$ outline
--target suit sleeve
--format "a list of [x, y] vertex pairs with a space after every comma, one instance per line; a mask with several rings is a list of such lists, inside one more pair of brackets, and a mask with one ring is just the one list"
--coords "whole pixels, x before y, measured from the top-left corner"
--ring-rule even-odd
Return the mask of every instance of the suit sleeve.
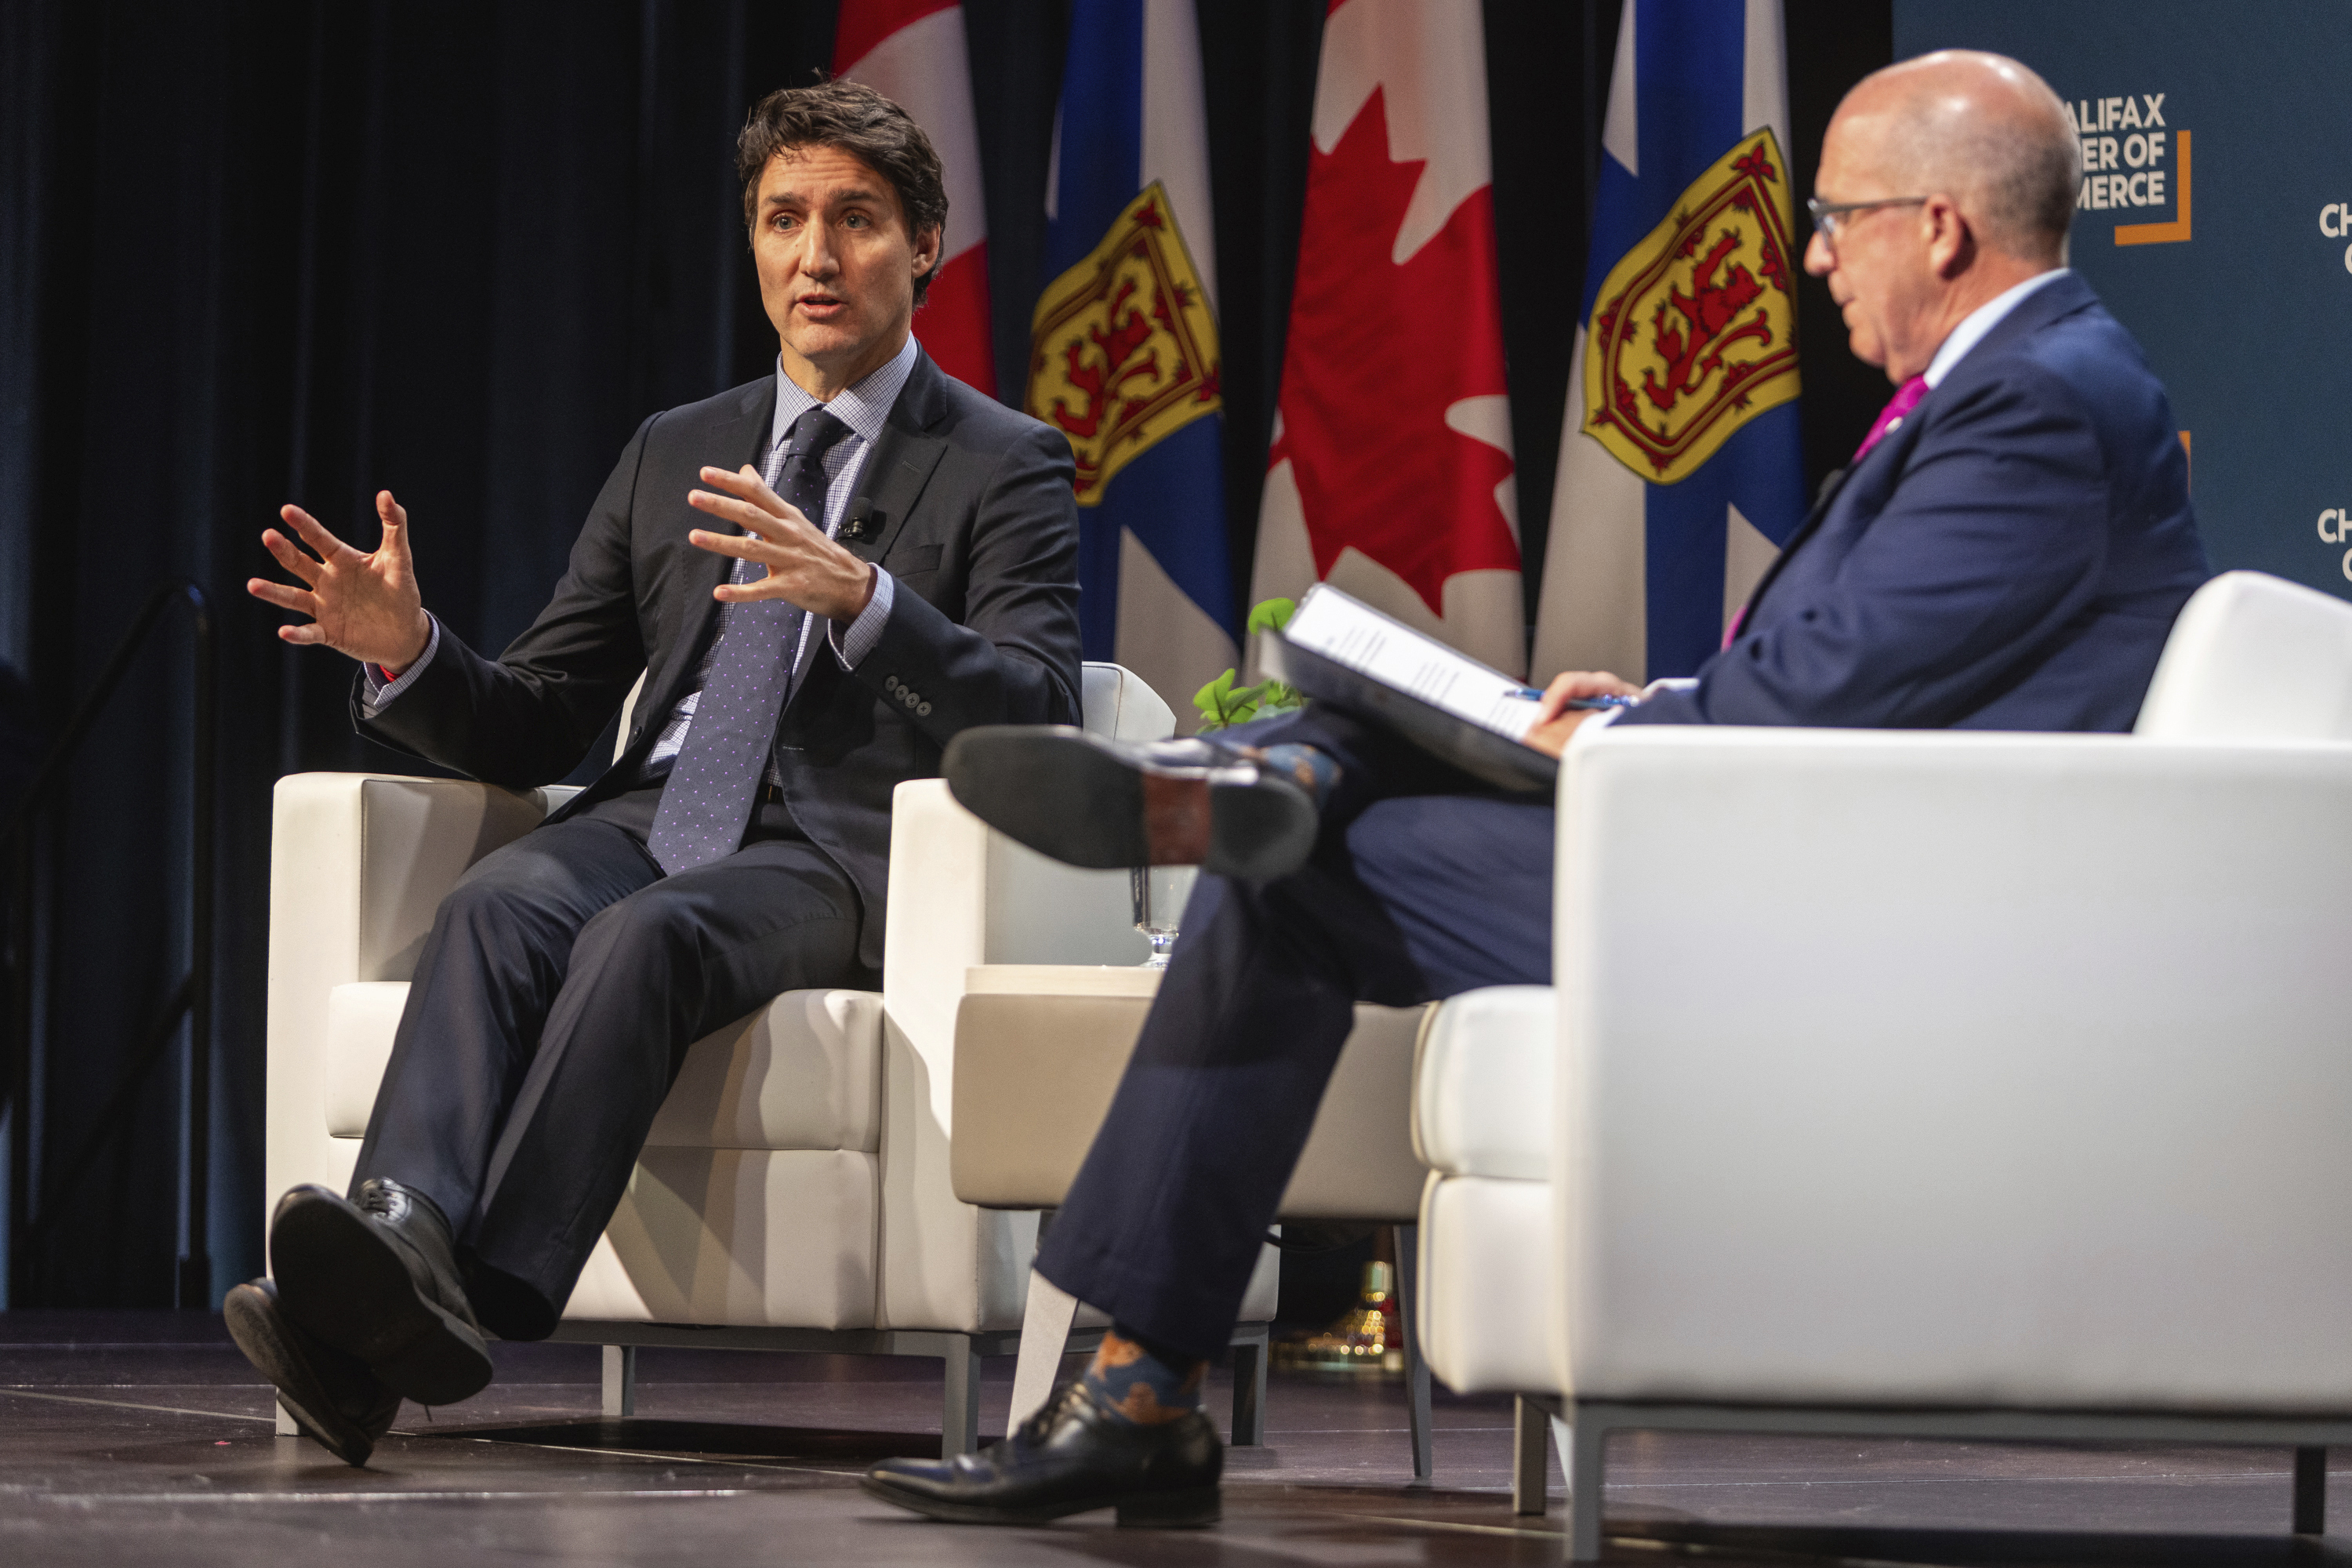
[[1695, 689], [1661, 693], [1623, 714], [1621, 722], [1906, 728], [1941, 726], [1981, 707], [2031, 673], [2093, 600], [2107, 549], [2108, 487], [2105, 457], [2091, 417], [2074, 388], [2039, 367], [2022, 363], [1999, 379], [1968, 390], [1923, 433], [1886, 504], [1832, 577], [1793, 602], [1771, 602], [1759, 626], [1702, 666]]
[[586, 755], [646, 661], [633, 586], [631, 548], [633, 502], [646, 439], [657, 416], [640, 426], [603, 489], [572, 552], [567, 570], [547, 607], [497, 660], [486, 658], [443, 626], [437, 653], [415, 684], [370, 719], [363, 711], [364, 684], [355, 689], [352, 708], [357, 729], [370, 738], [483, 780], [516, 788], [532, 787], [563, 776]]
[[1066, 444], [1051, 431], [1033, 426], [1008, 448], [982, 490], [972, 528], [964, 617], [960, 623], [914, 592], [898, 591], [876, 644], [851, 674], [878, 698], [900, 704], [911, 722], [940, 745], [966, 728], [988, 723], [1078, 723], [1080, 637], [1077, 615], [1077, 516], [1073, 487], [1074, 467]]

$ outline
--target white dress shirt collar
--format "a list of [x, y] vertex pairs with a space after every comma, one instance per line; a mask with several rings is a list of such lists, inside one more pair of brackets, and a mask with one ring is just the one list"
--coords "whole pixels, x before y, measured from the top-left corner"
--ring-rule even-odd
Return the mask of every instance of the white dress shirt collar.
[[879, 437], [921, 351], [911, 334], [896, 355], [856, 383], [842, 390], [824, 404], [800, 387], [784, 374], [780, 354], [776, 373], [777, 400], [770, 446], [782, 441], [794, 421], [811, 408], [823, 406], [846, 425], [859, 440], [869, 445]]
[[1923, 374], [1928, 388], [1937, 387], [1959, 360], [2031, 294], [2068, 273], [2068, 268], [2057, 268], [2038, 275], [2009, 289], [1967, 316], [1947, 337]]

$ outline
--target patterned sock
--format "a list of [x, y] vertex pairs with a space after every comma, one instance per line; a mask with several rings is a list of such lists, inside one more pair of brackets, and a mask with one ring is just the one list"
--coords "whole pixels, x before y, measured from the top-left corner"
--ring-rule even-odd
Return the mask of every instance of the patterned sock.
[[1208, 1363], [1203, 1360], [1187, 1360], [1164, 1348], [1150, 1349], [1129, 1331], [1116, 1325], [1107, 1332], [1083, 1379], [1100, 1405], [1139, 1426], [1161, 1426], [1200, 1408]]
[[1286, 775], [1306, 791], [1318, 808], [1324, 805], [1341, 776], [1340, 769], [1330, 757], [1309, 744], [1292, 742], [1260, 748], [1244, 748], [1269, 771]]

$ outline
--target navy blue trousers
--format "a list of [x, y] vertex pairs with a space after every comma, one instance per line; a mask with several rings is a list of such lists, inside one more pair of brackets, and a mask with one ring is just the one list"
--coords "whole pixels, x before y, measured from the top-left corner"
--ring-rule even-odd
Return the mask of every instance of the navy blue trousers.
[[1202, 875], [1184, 912], [1173, 957], [1106, 1121], [1041, 1248], [1037, 1267], [1048, 1279], [1144, 1336], [1195, 1356], [1216, 1356], [1227, 1342], [1265, 1233], [1304, 1144], [1359, 1000], [1403, 1006], [1496, 984], [1549, 984], [1554, 816], [1549, 795], [1503, 795], [1386, 732], [1319, 708], [1238, 728], [1225, 737], [1246, 744], [1309, 743], [1339, 761], [1343, 773], [1322, 813], [1320, 839], [1307, 868], [1262, 885]]

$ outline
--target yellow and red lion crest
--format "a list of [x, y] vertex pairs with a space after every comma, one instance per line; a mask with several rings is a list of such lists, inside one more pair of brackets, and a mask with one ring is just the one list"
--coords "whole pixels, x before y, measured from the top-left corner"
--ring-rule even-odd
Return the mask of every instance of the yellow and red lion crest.
[[1595, 300], [1585, 359], [1586, 431], [1648, 483], [1673, 484], [1691, 474], [1748, 419], [1799, 396], [1790, 202], [1783, 159], [1770, 131], [1762, 129], [1742, 140], [1682, 193], [1669, 216], [1613, 267]]

